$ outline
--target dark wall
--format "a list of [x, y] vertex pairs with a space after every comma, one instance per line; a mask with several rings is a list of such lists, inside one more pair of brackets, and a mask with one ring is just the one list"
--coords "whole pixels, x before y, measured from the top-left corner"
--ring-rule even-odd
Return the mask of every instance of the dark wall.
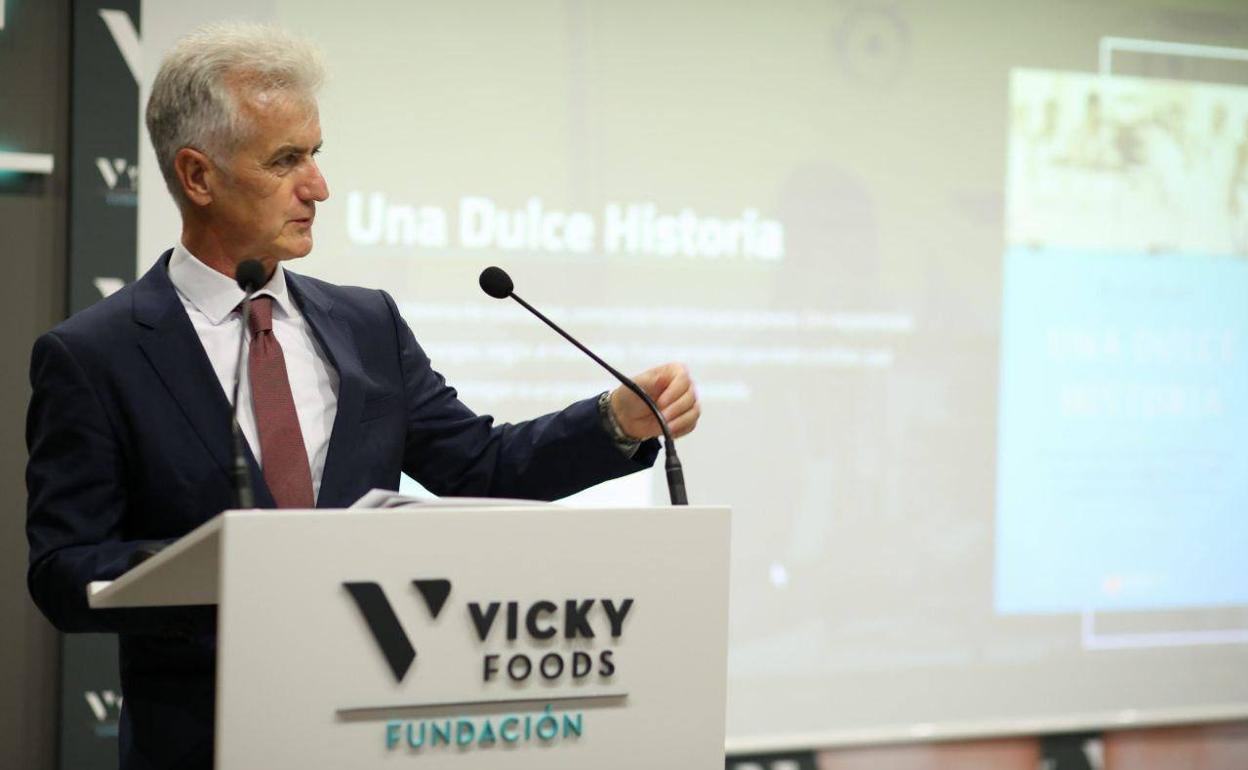
[[70, 4], [67, 0], [7, 0], [3, 27], [0, 31], [0, 151], [53, 153], [56, 167], [52, 176], [0, 174], [0, 262], [6, 274], [0, 285], [3, 325], [0, 335], [0, 516], [0, 766], [36, 770], [50, 770], [56, 766], [58, 635], [33, 606], [26, 589], [24, 416], [29, 394], [27, 367], [32, 340], [64, 317], [66, 285], [66, 235], [69, 86]]

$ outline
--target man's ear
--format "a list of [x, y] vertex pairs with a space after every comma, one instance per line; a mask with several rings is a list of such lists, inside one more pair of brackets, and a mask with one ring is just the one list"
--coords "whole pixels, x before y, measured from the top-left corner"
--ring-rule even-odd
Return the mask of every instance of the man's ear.
[[213, 201], [213, 185], [217, 176], [215, 166], [207, 155], [195, 148], [183, 147], [177, 151], [174, 160], [174, 170], [186, 198], [195, 206], [206, 206]]

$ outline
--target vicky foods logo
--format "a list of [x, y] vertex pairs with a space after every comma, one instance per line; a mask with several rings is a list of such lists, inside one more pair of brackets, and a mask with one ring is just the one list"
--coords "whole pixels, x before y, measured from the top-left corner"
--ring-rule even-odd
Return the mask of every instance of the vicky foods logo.
[[[613, 649], [559, 651], [551, 646], [558, 637], [570, 644], [582, 640], [620, 640], [634, 602], [632, 598], [570, 598], [558, 600], [544, 599], [526, 603], [510, 600], [469, 601], [456, 608], [482, 645], [480, 675], [484, 683], [507, 681], [511, 684], [506, 699], [464, 700], [449, 704], [407, 704], [428, 708], [509, 705], [514, 713], [497, 714], [477, 712], [458, 716], [434, 716], [418, 719], [389, 719], [384, 726], [385, 750], [419, 753], [433, 751], [481, 749], [532, 742], [544, 746], [577, 743], [586, 728], [584, 711], [555, 711], [548, 699], [577, 702], [619, 702], [628, 695], [622, 692], [560, 696], [543, 686], [540, 697], [527, 698], [515, 689], [533, 681], [549, 684], [583, 681], [595, 674], [602, 683], [612, 682], [617, 668]], [[345, 586], [397, 682], [403, 682], [418, 654], [415, 642], [403, 627], [383, 588], [375, 582], [344, 582]], [[445, 612], [452, 589], [450, 579], [413, 579], [431, 621]], [[387, 707], [354, 709], [375, 712]], [[507, 653], [490, 651], [504, 645]]]
[[[516, 641], [528, 641], [536, 645], [560, 637], [567, 641], [604, 639], [618, 640], [623, 636], [625, 623], [634, 603], [633, 598], [568, 598], [558, 601], [544, 599], [525, 604], [514, 600], [469, 601], [462, 608], [478, 639], [484, 646], [503, 639], [512, 647]], [[613, 650], [605, 647], [594, 654], [579, 650], [571, 652], [547, 651], [540, 655], [514, 651], [506, 655], [484, 651], [481, 668], [482, 680], [487, 683], [505, 677], [516, 684], [538, 678], [550, 682], [566, 677], [579, 681], [595, 672], [603, 679], [612, 677], [616, 670]], [[403, 681], [418, 653], [381, 586], [374, 582], [346, 582], [342, 584], [349, 593], [397, 682]], [[413, 579], [431, 620], [436, 620], [446, 607], [452, 588], [449, 579]]]

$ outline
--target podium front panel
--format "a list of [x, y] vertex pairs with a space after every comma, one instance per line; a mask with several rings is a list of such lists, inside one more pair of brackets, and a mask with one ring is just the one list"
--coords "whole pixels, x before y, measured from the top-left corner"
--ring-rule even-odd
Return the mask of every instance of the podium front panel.
[[248, 511], [226, 513], [222, 536], [218, 663], [217, 768], [544, 768], [723, 768], [729, 516], [726, 508], [700, 507], [619, 510], [519, 507], [388, 511]]

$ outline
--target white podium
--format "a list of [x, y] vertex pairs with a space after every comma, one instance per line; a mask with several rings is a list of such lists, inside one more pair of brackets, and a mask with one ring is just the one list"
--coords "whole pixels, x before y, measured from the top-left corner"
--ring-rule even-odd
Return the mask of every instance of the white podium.
[[297, 768], [603, 769], [644, 767], [719, 770], [724, 766], [729, 529], [728, 508], [575, 509], [555, 506], [441, 507], [385, 511], [231, 511], [213, 519], [112, 583], [92, 584], [90, 604], [97, 608], [218, 604], [216, 760], [218, 770]]

